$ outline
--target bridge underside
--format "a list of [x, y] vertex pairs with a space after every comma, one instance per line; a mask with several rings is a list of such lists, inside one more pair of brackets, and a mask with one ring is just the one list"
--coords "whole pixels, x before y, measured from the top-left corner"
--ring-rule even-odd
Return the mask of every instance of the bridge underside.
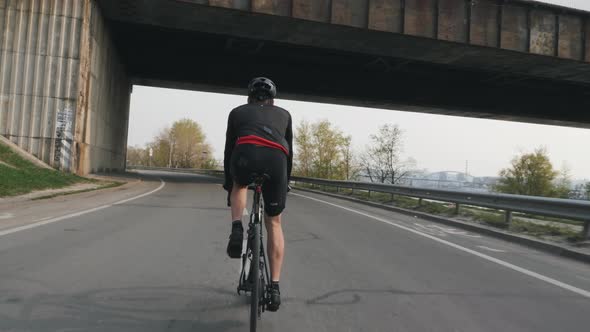
[[131, 83], [241, 94], [250, 78], [259, 75], [271, 76], [279, 86], [280, 98], [561, 125], [590, 128], [590, 37], [590, 23], [588, 13], [538, 5], [533, 1], [515, 0], [116, 0], [0, 0], [0, 134], [54, 167], [83, 174], [96, 171], [124, 169]]
[[148, 1], [149, 5], [137, 7], [130, 12], [124, 12], [111, 0], [102, 0], [103, 8], [120, 54], [135, 84], [192, 89], [240, 94], [248, 80], [254, 75], [268, 75], [278, 82], [282, 98], [394, 109], [582, 127], [590, 128], [590, 64], [585, 62], [412, 36], [302, 20], [172, 1]]

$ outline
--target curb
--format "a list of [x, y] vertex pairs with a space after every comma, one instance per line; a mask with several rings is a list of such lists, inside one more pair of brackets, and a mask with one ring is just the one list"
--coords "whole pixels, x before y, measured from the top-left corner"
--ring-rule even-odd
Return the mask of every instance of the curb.
[[294, 188], [295, 190], [313, 193], [350, 201], [407, 215], [415, 216], [422, 219], [460, 228], [477, 233], [486, 235], [516, 243], [556, 255], [572, 259], [586, 263], [590, 263], [590, 254], [588, 254], [559, 245], [548, 242], [530, 238], [485, 227], [478, 225], [460, 221], [442, 217], [422, 212], [391, 206], [373, 202], [367, 201], [352, 197], [330, 193], [310, 189]]

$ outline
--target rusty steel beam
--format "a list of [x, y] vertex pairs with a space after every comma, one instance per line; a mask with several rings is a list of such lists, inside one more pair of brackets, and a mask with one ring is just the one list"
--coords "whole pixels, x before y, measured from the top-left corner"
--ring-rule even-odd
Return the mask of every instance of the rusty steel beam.
[[557, 56], [570, 59], [577, 60], [583, 59], [582, 51], [584, 46], [582, 41], [583, 31], [583, 20], [579, 17], [568, 15], [559, 15], [559, 26], [558, 51]]
[[466, 42], [467, 38], [467, 20], [465, 8], [468, 4], [463, 0], [439, 0], [438, 5], [438, 39], [459, 42]]
[[590, 62], [590, 20], [586, 18], [586, 19], [583, 20], [583, 25], [582, 40], [583, 44], [582, 51], [583, 55], [582, 57], [585, 61]]
[[425, 37], [434, 38], [436, 30], [435, 25], [436, 9], [435, 0], [406, 0], [405, 7], [405, 22], [404, 33], [410, 35]]
[[504, 5], [503, 9], [501, 27], [501, 43], [500, 47], [504, 49], [525, 52], [527, 52], [529, 43], [527, 33], [528, 35], [528, 12], [526, 7], [513, 5]]
[[584, 60], [590, 62], [589, 47], [586, 42], [590, 34], [587, 22], [589, 15], [583, 11], [525, 0], [322, 0], [170, 0], [221, 7], [294, 18], [394, 33], [401, 33], [409, 35], [504, 49], [574, 60]]
[[332, 8], [331, 23], [350, 26], [360, 28], [368, 28], [368, 16], [369, 0], [332, 0]]
[[542, 9], [534, 9], [531, 11], [530, 32], [530, 52], [543, 55], [554, 56], [556, 51], [555, 46], [557, 35], [556, 19], [555, 19], [556, 15], [550, 11]]
[[292, 0], [251, 0], [251, 8], [253, 12], [282, 16], [292, 16]]
[[402, 32], [403, 18], [403, 4], [402, 0], [373, 0], [369, 2], [369, 28], [375, 30], [390, 32], [400, 33]]
[[498, 8], [499, 8], [497, 0], [482, 0], [472, 4], [471, 4], [470, 37], [469, 43], [476, 45], [495, 47], [498, 47], [498, 34], [500, 33], [499, 29], [500, 25], [498, 21]]
[[293, 5], [292, 13], [294, 18], [303, 19], [320, 22], [329, 23], [331, 20], [331, 14], [332, 0], [293, 0]]

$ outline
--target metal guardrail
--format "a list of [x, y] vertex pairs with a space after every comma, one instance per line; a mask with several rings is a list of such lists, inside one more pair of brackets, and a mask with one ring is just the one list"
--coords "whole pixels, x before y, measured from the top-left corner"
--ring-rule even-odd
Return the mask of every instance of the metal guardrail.
[[[421, 200], [425, 199], [452, 203], [456, 204], [457, 213], [460, 205], [467, 205], [501, 210], [505, 211], [506, 221], [511, 222], [513, 212], [518, 212], [536, 215], [584, 221], [584, 236], [590, 239], [590, 202], [565, 199], [550, 198], [494, 193], [473, 193], [461, 191], [410, 187], [387, 184], [319, 179], [293, 176], [290, 181], [297, 183], [303, 183], [339, 189], [346, 189], [373, 192], [378, 192], [417, 198]], [[165, 171], [186, 172], [209, 175], [219, 177], [224, 175], [223, 171], [215, 170], [187, 169], [177, 169], [139, 166], [131, 166], [127, 169], [161, 170]]]
[[473, 193], [461, 191], [410, 187], [386, 184], [349, 181], [330, 180], [313, 178], [297, 177], [292, 177], [291, 181], [327, 187], [335, 187], [337, 191], [341, 188], [355, 190], [384, 193], [438, 201], [454, 203], [458, 212], [460, 204], [495, 209], [505, 211], [506, 220], [509, 224], [512, 219], [512, 212], [518, 212], [536, 215], [583, 221], [584, 225], [583, 235], [590, 240], [590, 202], [564, 199], [493, 193]]
[[137, 166], [133, 165], [131, 166], [127, 166], [127, 170], [143, 170], [158, 171], [162, 171], [182, 173], [189, 173], [200, 174], [218, 177], [224, 177], [224, 171], [222, 170], [197, 169], [191, 168], [173, 168], [161, 167], [141, 166]]

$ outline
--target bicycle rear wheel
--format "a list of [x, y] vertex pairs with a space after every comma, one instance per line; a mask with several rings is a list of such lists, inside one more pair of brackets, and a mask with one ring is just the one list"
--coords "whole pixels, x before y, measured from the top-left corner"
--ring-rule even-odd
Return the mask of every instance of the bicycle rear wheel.
[[252, 250], [251, 273], [251, 280], [253, 281], [252, 288], [251, 297], [250, 320], [250, 332], [255, 332], [257, 324], [258, 318], [259, 306], [259, 302], [261, 295], [262, 290], [260, 283], [260, 242], [261, 244], [260, 235], [260, 224], [257, 223], [253, 225], [254, 237], [253, 236]]

